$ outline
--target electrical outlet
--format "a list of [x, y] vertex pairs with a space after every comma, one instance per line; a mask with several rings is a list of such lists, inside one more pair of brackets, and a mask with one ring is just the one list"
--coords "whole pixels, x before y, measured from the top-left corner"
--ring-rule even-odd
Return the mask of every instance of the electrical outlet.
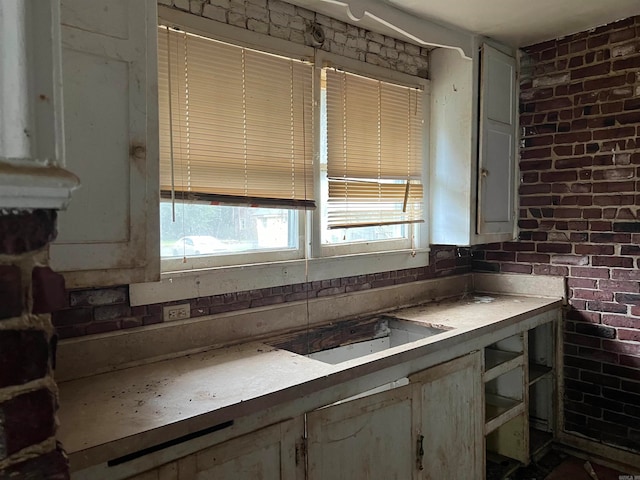
[[186, 302], [186, 304], [166, 306], [163, 309], [163, 317], [164, 321], [169, 321], [185, 319], [190, 318], [190, 304]]

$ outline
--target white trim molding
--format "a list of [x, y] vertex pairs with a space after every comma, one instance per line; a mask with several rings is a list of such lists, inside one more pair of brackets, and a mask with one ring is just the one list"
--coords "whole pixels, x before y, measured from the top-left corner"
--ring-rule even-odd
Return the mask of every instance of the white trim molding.
[[402, 39], [422, 46], [451, 48], [460, 52], [463, 57], [471, 59], [473, 54], [474, 34], [449, 25], [444, 25], [416, 17], [380, 0], [287, 0], [293, 4], [347, 22], [378, 33]]
[[60, 25], [59, 0], [43, 2], [36, 0], [3, 0], [0, 4], [0, 42], [3, 46], [3, 53], [0, 57], [0, 209], [31, 209], [35, 208], [64, 209], [69, 201], [73, 190], [79, 185], [79, 178], [58, 166], [64, 159], [64, 143], [63, 138]]

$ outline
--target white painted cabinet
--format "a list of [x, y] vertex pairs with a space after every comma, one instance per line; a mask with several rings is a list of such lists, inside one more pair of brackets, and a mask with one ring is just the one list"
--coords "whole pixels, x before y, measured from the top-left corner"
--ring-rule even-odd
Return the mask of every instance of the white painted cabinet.
[[56, 270], [65, 273], [68, 287], [109, 285], [159, 280], [157, 74], [156, 43], [157, 8], [155, 0], [61, 0], [61, 21], [64, 110], [65, 166], [80, 178], [81, 186], [75, 193], [68, 210], [60, 213], [58, 221], [58, 238], [51, 248], [51, 265]]
[[307, 415], [309, 480], [350, 479], [403, 479], [481, 478], [483, 465], [483, 435], [481, 355], [477, 352], [431, 368], [411, 376], [409, 385], [319, 409]]
[[129, 478], [129, 480], [185, 480], [234, 479], [286, 480], [305, 480], [305, 464], [302, 443], [304, 432], [304, 424], [302, 416], [288, 421], [282, 422], [202, 450], [138, 475]]
[[469, 245], [511, 240], [516, 237], [517, 217], [517, 97], [518, 93], [516, 59], [485, 43], [477, 46], [473, 59], [463, 58], [456, 50], [440, 48], [431, 52], [430, 61], [431, 86], [430, 151], [430, 192], [431, 244]]
[[419, 411], [414, 398], [414, 388], [410, 385], [316, 410], [307, 415], [308, 437], [308, 480], [349, 479], [353, 480], [368, 479], [408, 480], [417, 478], [417, 422], [416, 415]]
[[465, 356], [431, 368], [410, 377], [411, 382], [418, 387], [421, 406], [419, 430], [424, 437], [420, 443], [420, 448], [425, 452], [421, 461], [423, 469], [419, 478], [426, 480], [474, 478], [483, 478], [483, 419], [481, 363], [481, 353], [475, 352]]

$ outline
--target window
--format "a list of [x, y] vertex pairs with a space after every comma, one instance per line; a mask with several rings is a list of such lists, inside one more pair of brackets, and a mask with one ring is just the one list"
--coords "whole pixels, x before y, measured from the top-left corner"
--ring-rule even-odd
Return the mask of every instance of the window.
[[[298, 260], [324, 263], [324, 279], [426, 264], [426, 254], [416, 260], [416, 251], [426, 252], [423, 164], [425, 81], [275, 39], [240, 44], [219, 41], [161, 25], [159, 39], [159, 106], [160, 112], [161, 250], [164, 271], [171, 271], [251, 264], [267, 265]], [[283, 282], [294, 283], [308, 279], [308, 268], [281, 268], [292, 278]], [[403, 253], [406, 257], [378, 257], [371, 263], [360, 257], [349, 260], [344, 255], [370, 255], [376, 252]], [[242, 31], [242, 42], [256, 34]], [[289, 46], [297, 53], [284, 54]], [[247, 45], [261, 45], [255, 51]], [[305, 278], [296, 278], [304, 271]]]
[[[216, 41], [161, 26], [159, 38], [159, 74], [161, 212], [161, 253], [163, 257], [177, 257], [186, 263], [188, 257], [237, 255], [226, 263], [241, 263], [253, 260], [245, 254], [277, 250], [280, 254], [269, 258], [295, 258], [301, 256], [299, 237], [300, 216], [296, 210], [314, 208], [312, 162], [312, 66], [307, 63]], [[202, 248], [186, 248], [188, 238], [198, 238]], [[221, 265], [226, 260], [208, 259], [208, 264]], [[191, 258], [190, 262], [195, 268], [199, 265], [197, 260]]]
[[423, 121], [421, 92], [417, 89], [386, 82], [325, 67], [322, 73], [322, 137], [326, 139], [321, 150], [323, 180], [323, 244], [366, 242], [387, 243], [381, 248], [399, 248], [414, 246], [415, 234], [411, 224], [423, 222], [422, 153], [422, 137]]

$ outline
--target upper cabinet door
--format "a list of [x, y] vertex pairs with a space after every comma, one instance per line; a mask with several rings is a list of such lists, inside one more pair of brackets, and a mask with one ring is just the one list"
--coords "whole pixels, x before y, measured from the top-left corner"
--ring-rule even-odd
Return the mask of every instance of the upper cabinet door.
[[516, 136], [517, 124], [516, 93], [516, 60], [484, 43], [482, 48], [480, 98], [480, 144], [479, 155], [477, 224], [478, 234], [506, 234], [515, 232], [516, 211], [515, 200]]
[[58, 221], [58, 238], [51, 248], [51, 266], [58, 271], [65, 272], [68, 287], [113, 285], [159, 280], [157, 65], [156, 41], [157, 31], [156, 0], [61, 0], [65, 147], [66, 153], [65, 166], [80, 178], [81, 186], [74, 194], [68, 210], [60, 213]]

